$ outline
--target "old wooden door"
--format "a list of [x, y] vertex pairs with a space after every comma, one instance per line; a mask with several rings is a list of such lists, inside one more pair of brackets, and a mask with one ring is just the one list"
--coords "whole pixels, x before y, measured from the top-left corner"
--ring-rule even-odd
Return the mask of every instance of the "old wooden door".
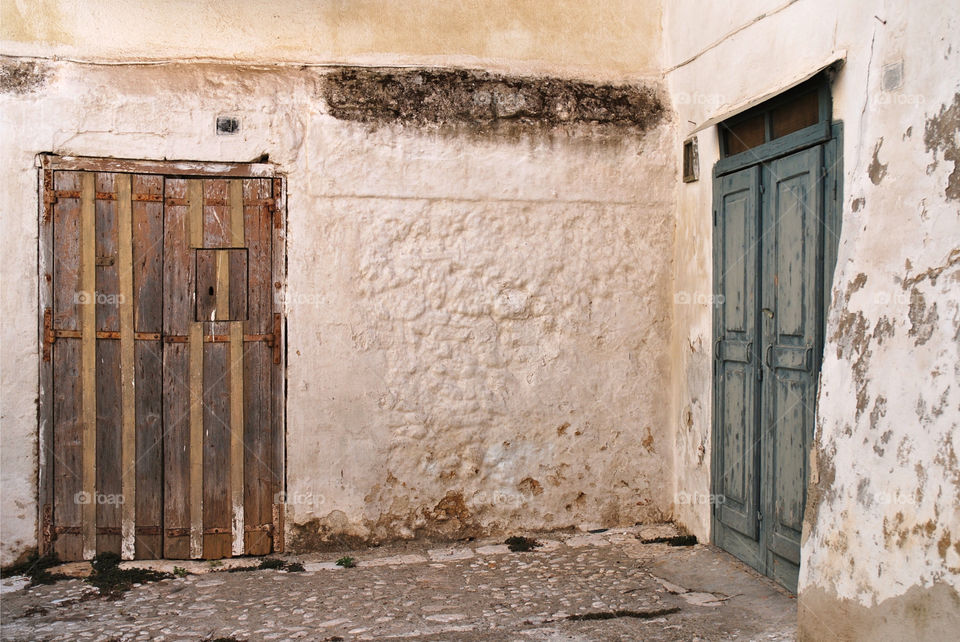
[[281, 180], [263, 176], [264, 166], [220, 165], [212, 168], [46, 157], [43, 170], [41, 293], [43, 348], [41, 375], [41, 548], [67, 560], [88, 559], [106, 550], [131, 558], [217, 558], [282, 550], [282, 430], [281, 323], [274, 303], [282, 262]]
[[715, 181], [714, 274], [716, 300], [714, 358], [714, 542], [794, 591], [797, 583], [809, 450], [814, 436], [817, 380], [822, 346], [825, 281], [831, 273], [825, 239], [830, 201], [825, 186], [835, 183], [824, 162], [836, 152], [835, 140], [718, 177]]

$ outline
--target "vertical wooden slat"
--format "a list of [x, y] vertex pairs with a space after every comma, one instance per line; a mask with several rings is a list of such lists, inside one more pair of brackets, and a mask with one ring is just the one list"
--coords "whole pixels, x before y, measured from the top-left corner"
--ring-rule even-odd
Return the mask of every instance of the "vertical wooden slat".
[[53, 223], [55, 203], [53, 195], [54, 178], [52, 170], [41, 170], [42, 188], [40, 203], [39, 262], [38, 266], [40, 319], [38, 333], [42, 341], [42, 357], [39, 368], [38, 425], [38, 460], [40, 468], [38, 495], [40, 529], [38, 541], [39, 554], [43, 556], [52, 552], [53, 544], [54, 463], [53, 384], [53, 374], [52, 345], [46, 344], [46, 339], [53, 326], [53, 304], [54, 242]]
[[95, 174], [86, 172], [81, 175], [81, 334], [82, 438], [83, 449], [82, 462], [83, 497], [82, 522], [83, 559], [92, 559], [96, 553], [96, 441], [97, 419], [95, 374], [96, 370], [96, 303], [95, 184]]
[[[161, 534], [163, 493], [162, 364], [163, 357], [160, 340], [136, 340], [135, 344], [136, 436], [136, 459], [135, 472], [136, 496], [135, 521], [136, 526], [135, 559], [158, 559], [164, 557]], [[133, 307], [135, 332], [161, 333], [162, 329], [163, 237], [163, 205], [159, 198], [154, 201], [135, 201], [132, 206]], [[131, 192], [159, 197], [163, 194], [163, 177], [155, 175], [133, 175]]]
[[190, 424], [189, 456], [190, 476], [190, 556], [195, 559], [203, 556], [203, 383], [203, 354], [204, 348], [201, 323], [190, 323], [188, 339], [189, 366]]
[[[162, 372], [163, 474], [163, 556], [170, 559], [186, 559], [191, 557], [190, 535], [191, 517], [190, 440], [191, 436], [190, 409], [190, 346], [186, 343], [165, 343], [162, 349], [163, 364]], [[196, 262], [190, 246], [190, 219], [187, 205], [167, 205], [163, 208], [162, 309], [161, 320], [164, 335], [188, 335], [195, 311], [194, 283]], [[164, 181], [163, 192], [165, 198], [185, 199], [187, 195], [187, 180], [180, 178], [169, 178]]]
[[[109, 552], [121, 554], [122, 497], [122, 472], [121, 449], [122, 436], [121, 401], [121, 353], [119, 341], [96, 339], [96, 406], [97, 410], [96, 449], [96, 520], [97, 528], [96, 545], [97, 553]], [[95, 203], [96, 261], [96, 331], [120, 332], [119, 306], [120, 294], [117, 201], [113, 199], [98, 198]], [[96, 172], [94, 184], [96, 193], [109, 193], [115, 197], [115, 173]]]
[[[244, 347], [243, 341], [244, 321], [231, 322], [230, 342], [230, 477], [232, 520], [232, 555], [237, 556], [244, 554], [245, 527], [244, 514], [244, 383], [243, 379], [244, 367], [243, 359]], [[231, 239], [231, 246], [240, 247], [245, 246], [243, 191], [243, 180], [232, 180], [229, 184]]]
[[[284, 341], [284, 324], [280, 316], [280, 322], [275, 324], [275, 352], [279, 359], [274, 360], [269, 366], [271, 377], [271, 384], [267, 392], [271, 406], [271, 426], [272, 451], [270, 460], [271, 484], [271, 498], [276, 497], [284, 488], [286, 454], [284, 432], [284, 381], [283, 372], [285, 361], [283, 349]], [[273, 231], [270, 245], [271, 266], [269, 272], [271, 278], [267, 286], [270, 298], [275, 303], [271, 307], [274, 314], [279, 316], [283, 313], [272, 294], [285, 276], [286, 259], [285, 254], [285, 224], [286, 200], [285, 183], [282, 178], [275, 178], [270, 181], [272, 183], [270, 192], [275, 204], [272, 213]], [[285, 506], [281, 503], [279, 507], [279, 521], [275, 523], [275, 530], [273, 534], [275, 550], [282, 552], [285, 546]]]
[[[230, 345], [223, 343], [206, 343], [204, 347], [204, 373], [203, 396], [204, 405], [203, 492], [204, 558], [214, 559], [232, 556], [232, 505], [230, 468], [231, 444], [230, 405]], [[231, 323], [219, 320], [229, 318], [229, 292], [220, 292], [229, 289], [227, 269], [231, 232], [228, 181], [220, 179], [204, 180], [203, 237], [205, 251], [212, 256], [215, 295], [209, 317], [202, 315], [204, 335], [230, 335]]]
[[120, 294], [119, 302], [120, 330], [121, 402], [121, 495], [123, 499], [121, 527], [122, 542], [121, 555], [123, 559], [133, 559], [135, 555], [136, 523], [136, 417], [135, 380], [134, 305], [132, 239], [132, 215], [131, 178], [129, 174], [118, 174], [115, 180], [118, 229], [118, 261]]
[[[52, 541], [53, 552], [62, 560], [75, 561], [84, 558], [81, 528], [84, 506], [76, 499], [83, 490], [83, 419], [80, 377], [81, 371], [81, 339], [57, 339], [51, 354], [53, 386], [51, 452], [53, 495], [53, 526], [75, 527], [78, 531], [58, 534]], [[53, 205], [53, 294], [52, 329], [79, 330], [81, 311], [80, 302], [80, 198], [61, 198]], [[55, 189], [80, 192], [80, 172], [57, 171], [53, 177]]]
[[[203, 413], [203, 358], [204, 348], [201, 324], [191, 320], [189, 324], [188, 346], [189, 356], [189, 391], [190, 425], [189, 457], [190, 469], [190, 557], [200, 559], [203, 555], [203, 440], [204, 436]], [[188, 210], [187, 214], [191, 248], [203, 247], [203, 182], [199, 180], [187, 180]]]
[[203, 181], [198, 179], [186, 180], [187, 191], [188, 207], [187, 217], [188, 219], [189, 241], [190, 248], [198, 248], [203, 247]]
[[[273, 427], [271, 401], [272, 371], [269, 346], [264, 341], [246, 344], [244, 354], [245, 422], [244, 444], [245, 526], [250, 527], [266, 527], [272, 524], [273, 484], [272, 454], [271, 449]], [[248, 251], [248, 313], [246, 327], [248, 333], [265, 334], [272, 331], [271, 248], [272, 222], [269, 209], [263, 205], [245, 207], [245, 240]], [[245, 536], [245, 552], [249, 555], [261, 555], [270, 553], [272, 544], [270, 532], [266, 530], [250, 530]], [[271, 195], [269, 180], [245, 180], [244, 190], [247, 200], [266, 198]]]
[[230, 319], [230, 287], [228, 251], [221, 250], [215, 252], [216, 260], [215, 259], [216, 281], [215, 316], [216, 321]]

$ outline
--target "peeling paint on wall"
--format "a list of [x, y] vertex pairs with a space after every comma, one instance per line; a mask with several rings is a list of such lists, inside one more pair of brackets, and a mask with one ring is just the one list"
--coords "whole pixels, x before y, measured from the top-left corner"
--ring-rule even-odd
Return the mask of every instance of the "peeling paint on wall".
[[953, 163], [953, 169], [949, 176], [944, 194], [948, 199], [955, 200], [960, 199], [960, 93], [955, 93], [951, 105], [941, 105], [938, 115], [926, 119], [924, 133], [924, 140], [926, 151], [932, 153], [933, 161], [929, 167], [931, 171], [937, 167], [938, 161], [938, 153], [942, 154], [943, 160]]

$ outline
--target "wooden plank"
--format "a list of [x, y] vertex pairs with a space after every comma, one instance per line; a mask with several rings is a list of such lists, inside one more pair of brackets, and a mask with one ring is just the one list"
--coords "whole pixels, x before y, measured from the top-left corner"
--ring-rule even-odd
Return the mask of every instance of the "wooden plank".
[[161, 161], [71, 156], [60, 156], [52, 154], [42, 154], [40, 158], [41, 168], [55, 170], [118, 172], [140, 174], [154, 174], [174, 177], [179, 176], [254, 177], [270, 177], [275, 175], [277, 170], [275, 165], [267, 163], [235, 163], [180, 161]]
[[203, 395], [204, 385], [203, 369], [204, 365], [204, 345], [202, 339], [202, 323], [191, 323], [188, 342], [189, 364], [189, 384], [190, 424], [189, 444], [190, 516], [190, 556], [195, 559], [203, 557], [203, 537], [204, 455], [203, 451], [204, 427]]
[[195, 179], [190, 179], [186, 183], [188, 203], [187, 210], [187, 218], [189, 226], [189, 246], [192, 248], [198, 248], [203, 247], [203, 181]]
[[82, 475], [84, 496], [87, 500], [82, 510], [83, 559], [92, 559], [96, 553], [96, 504], [94, 500], [96, 491], [96, 440], [97, 416], [95, 379], [96, 369], [96, 274], [95, 203], [94, 199], [95, 177], [93, 173], [85, 173], [81, 175], [80, 238], [80, 266], [81, 296], [85, 297], [80, 306], [82, 338], [81, 343], [81, 384], [83, 435], [82, 439], [83, 447]]
[[[232, 525], [232, 555], [237, 556], [244, 555], [245, 522], [244, 517], [244, 387], [243, 375], [244, 371], [243, 357], [244, 349], [244, 321], [237, 321], [231, 324], [230, 347], [230, 479]], [[231, 246], [240, 247], [245, 246], [243, 184], [242, 180], [231, 180], [229, 184]], [[236, 276], [239, 267], [231, 263], [230, 268], [231, 275]]]
[[[54, 223], [53, 282], [55, 286], [53, 293], [53, 329], [80, 330], [80, 294], [81, 290], [80, 275], [80, 199], [58, 200], [54, 206]], [[79, 192], [80, 176], [79, 172], [56, 172], [54, 176], [55, 186], [74, 188]]]
[[[115, 200], [95, 202], [96, 222], [96, 290], [93, 295], [96, 301], [97, 331], [119, 331], [119, 294], [118, 235], [117, 204]], [[113, 191], [115, 174], [97, 173], [95, 177], [96, 190]]]
[[123, 501], [121, 512], [121, 526], [122, 532], [121, 553], [122, 559], [134, 559], [135, 554], [136, 524], [136, 413], [133, 268], [133, 238], [132, 185], [130, 175], [118, 175], [115, 180], [117, 201], [118, 243], [118, 264], [120, 295], [119, 301], [121, 390], [121, 494]]
[[[163, 420], [163, 539], [164, 557], [171, 559], [185, 559], [191, 557], [189, 529], [191, 525], [190, 510], [190, 403], [189, 380], [190, 376], [189, 349], [187, 343], [172, 343], [163, 346], [163, 387], [162, 398]], [[186, 287], [194, 282], [194, 268], [193, 253], [189, 246], [189, 226], [186, 206], [169, 206], [164, 208], [163, 285], [163, 331], [165, 335], [187, 335], [194, 311], [194, 293], [192, 287]], [[164, 196], [184, 198], [187, 190], [186, 179], [167, 179], [164, 183]]]
[[[247, 527], [263, 527], [272, 524], [272, 492], [271, 451], [272, 411], [270, 397], [271, 370], [272, 366], [270, 347], [263, 343], [247, 344], [244, 354], [244, 393], [246, 404], [244, 416], [245, 423], [244, 436], [244, 503], [245, 523]], [[271, 552], [271, 538], [269, 530], [256, 530], [245, 532], [245, 550], [248, 555], [264, 555]]]
[[[79, 379], [81, 364], [81, 341], [51, 347], [52, 378], [56, 385], [52, 387], [53, 401], [51, 428], [53, 516], [52, 528], [58, 525], [79, 526], [82, 521], [82, 505], [76, 499], [83, 489], [82, 470], [82, 454], [83, 432], [81, 388]], [[53, 292], [52, 324], [76, 329], [80, 326], [77, 300], [80, 288], [80, 199], [57, 201], [53, 208], [53, 281], [56, 286]], [[79, 534], [56, 537], [52, 544], [53, 551], [61, 560], [74, 561], [82, 559], [82, 538]], [[56, 172], [53, 177], [54, 186], [79, 190], [81, 176], [76, 172]]]
[[[232, 538], [230, 531], [232, 520], [230, 481], [230, 456], [231, 452], [230, 419], [229, 345], [220, 343], [205, 343], [203, 347], [204, 355], [203, 399], [204, 403], [204, 439], [203, 456], [204, 466], [203, 523], [204, 529], [224, 529], [224, 532], [211, 532], [204, 535], [204, 558], [215, 559], [232, 555]], [[232, 324], [219, 322], [229, 318], [229, 281], [227, 251], [219, 248], [231, 247], [230, 207], [210, 204], [225, 202], [228, 196], [228, 182], [219, 178], [203, 180], [203, 229], [204, 249], [201, 253], [209, 255], [212, 269], [212, 284], [200, 284], [214, 290], [213, 307], [209, 316], [202, 314], [199, 319], [217, 319], [216, 323], [203, 322], [204, 335], [230, 334]]]
[[[281, 497], [280, 493], [285, 489], [285, 465], [286, 457], [284, 432], [285, 428], [285, 399], [283, 371], [285, 367], [284, 340], [285, 328], [282, 316], [283, 312], [272, 295], [285, 278], [286, 191], [284, 180], [276, 178], [260, 181], [270, 184], [271, 195], [276, 201], [276, 206], [271, 213], [272, 222], [270, 283], [268, 287], [272, 303], [271, 312], [274, 317], [274, 327], [275, 341], [273, 347], [271, 361], [268, 365], [270, 372], [271, 433], [271, 480], [270, 497]], [[275, 549], [284, 550], [285, 544], [285, 507], [281, 504], [279, 508], [280, 520], [274, 523], [275, 529], [273, 535]]]
[[243, 322], [239, 321], [231, 324], [230, 359], [229, 369], [230, 375], [230, 479], [233, 538], [232, 551], [234, 556], [243, 555], [244, 551], [244, 458], [244, 363]]
[[[189, 462], [190, 529], [190, 557], [195, 559], [203, 557], [204, 552], [203, 531], [204, 511], [203, 500], [204, 494], [203, 457], [204, 423], [203, 401], [204, 383], [203, 373], [204, 361], [203, 329], [201, 324], [190, 321], [188, 330], [189, 378], [188, 382], [190, 415]], [[199, 248], [204, 246], [203, 212], [203, 181], [196, 179], [188, 179], [186, 185], [188, 202], [186, 215], [188, 223], [190, 248]], [[175, 286], [183, 288], [182, 283]], [[188, 280], [186, 289], [190, 289]]]
[[121, 423], [121, 365], [120, 342], [109, 342], [97, 341], [96, 394], [97, 416], [96, 443], [96, 483], [94, 499], [96, 514], [96, 553], [107, 552], [121, 554], [122, 541], [120, 535], [122, 523], [122, 510], [125, 499], [122, 494]]
[[215, 310], [215, 318], [218, 320], [225, 320], [234, 318], [230, 316], [230, 298], [229, 251], [217, 251], [215, 255], [216, 287]]
[[136, 391], [136, 406], [135, 447], [136, 463], [134, 469], [136, 489], [135, 502], [135, 517], [136, 531], [134, 549], [134, 559], [158, 559], [164, 556], [161, 536], [163, 487], [162, 408], [162, 354], [160, 341], [140, 342], [135, 345]]
[[162, 345], [159, 334], [162, 329], [163, 241], [163, 177], [148, 175], [133, 175], [131, 188], [133, 192], [157, 197], [152, 201], [134, 202], [132, 208], [132, 238], [135, 346], [135, 384], [136, 450], [135, 481], [136, 489], [134, 558], [139, 559], [158, 559], [164, 557], [161, 533], [163, 509]]
[[[44, 342], [39, 370], [38, 423], [38, 463], [40, 468], [38, 494], [39, 524], [38, 551], [41, 557], [53, 552], [53, 540], [54, 469], [53, 376], [52, 347]], [[41, 170], [41, 184], [38, 277], [39, 289], [39, 336], [44, 338], [53, 325], [53, 299], [54, 243], [53, 224], [55, 204], [43, 196], [54, 188], [53, 170]]]
[[[108, 552], [121, 554], [120, 530], [122, 505], [121, 419], [121, 358], [119, 342], [104, 342], [97, 340], [96, 345], [96, 485], [95, 496], [97, 553]], [[118, 253], [118, 216], [116, 199], [108, 201], [95, 201], [96, 256], [95, 260], [96, 286], [94, 294], [96, 309], [96, 330], [112, 332], [119, 331], [119, 305], [120, 301]], [[116, 174], [96, 173], [94, 182], [96, 192], [114, 192]]]
[[[162, 327], [163, 244], [163, 205], [159, 202], [135, 202], [132, 207], [133, 217], [133, 246], [134, 268], [133, 275], [134, 291], [135, 333], [161, 333]], [[163, 178], [159, 176], [138, 176], [132, 176], [132, 187], [134, 191], [159, 198], [163, 196]]]
[[[244, 354], [245, 419], [244, 438], [244, 503], [245, 525], [262, 529], [245, 532], [245, 549], [248, 555], [267, 555], [272, 549], [272, 539], [268, 527], [272, 525], [272, 507], [271, 436], [272, 432], [270, 390], [272, 384], [269, 346], [261, 343], [246, 346]], [[244, 207], [245, 240], [248, 250], [248, 303], [247, 332], [272, 333], [271, 309], [271, 225], [270, 210], [266, 207]], [[271, 195], [269, 181], [250, 180], [244, 182], [244, 199], [249, 200]]]
[[[230, 392], [229, 373], [229, 345], [220, 343], [203, 344], [203, 409], [204, 435], [202, 459], [203, 463], [203, 528], [205, 532], [203, 539], [203, 555], [206, 560], [232, 556], [231, 526], [232, 522], [230, 483], [230, 457], [231, 449], [229, 396]], [[223, 529], [219, 532], [209, 532], [209, 529]]]

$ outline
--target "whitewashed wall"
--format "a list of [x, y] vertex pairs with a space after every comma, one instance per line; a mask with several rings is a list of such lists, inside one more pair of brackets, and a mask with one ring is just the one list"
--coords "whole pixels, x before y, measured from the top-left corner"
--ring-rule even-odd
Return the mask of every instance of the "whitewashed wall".
[[[666, 4], [667, 76], [681, 134], [728, 106], [756, 97], [841, 50], [847, 50], [846, 63], [833, 84], [834, 119], [843, 121], [843, 223], [821, 382], [814, 478], [807, 510], [800, 582], [800, 637], [811, 639], [898, 639], [902, 636], [944, 640], [955, 633], [960, 613], [960, 470], [956, 453], [960, 429], [960, 172], [957, 167], [960, 41], [956, 13], [940, 2], [745, 2], [734, 5], [679, 1]], [[675, 402], [677, 492], [709, 494], [710, 398], [710, 307], [706, 303], [676, 307], [672, 357], [679, 366]], [[699, 134], [701, 181], [680, 187], [677, 227], [675, 289], [694, 293], [710, 293], [711, 169], [719, 151], [713, 127]], [[709, 532], [709, 505], [676, 504], [676, 517], [701, 535]], [[884, 70], [902, 62], [902, 84], [884, 82]]]
[[[189, 20], [173, 9], [157, 16], [151, 3], [61, 2], [43, 4], [3, 3], [3, 44], [8, 72], [0, 99], [0, 201], [4, 322], [0, 342], [2, 496], [0, 531], [4, 564], [36, 543], [37, 247], [37, 173], [33, 163], [37, 152], [130, 158], [247, 161], [267, 152], [288, 179], [288, 260], [284, 305], [288, 325], [287, 474], [288, 527], [295, 547], [335, 541], [585, 525], [616, 525], [669, 517], [672, 443], [663, 391], [670, 387], [669, 345], [675, 166], [669, 117], [646, 132], [532, 131], [509, 136], [393, 125], [369, 126], [334, 119], [322, 99], [323, 69], [289, 62], [368, 61], [366, 50], [382, 63], [458, 64], [601, 79], [613, 77], [659, 88], [657, 78], [644, 80], [657, 65], [658, 5], [630, 13], [618, 2], [594, 12], [564, 1], [549, 9], [528, 2], [507, 21], [469, 5], [423, 14], [438, 31], [427, 52], [392, 34], [389, 17], [374, 12], [332, 17], [295, 2], [277, 4], [288, 45], [272, 49], [275, 14], [256, 24], [255, 3], [212, 3]], [[192, 56], [257, 60], [259, 66], [206, 62], [127, 64]], [[224, 112], [242, 119], [240, 135], [216, 136], [213, 121]], [[344, 24], [365, 25], [377, 33], [333, 37]], [[316, 25], [317, 40], [303, 37], [307, 18]], [[142, 21], [123, 13], [142, 9]], [[113, 30], [98, 26], [115, 17]]]

